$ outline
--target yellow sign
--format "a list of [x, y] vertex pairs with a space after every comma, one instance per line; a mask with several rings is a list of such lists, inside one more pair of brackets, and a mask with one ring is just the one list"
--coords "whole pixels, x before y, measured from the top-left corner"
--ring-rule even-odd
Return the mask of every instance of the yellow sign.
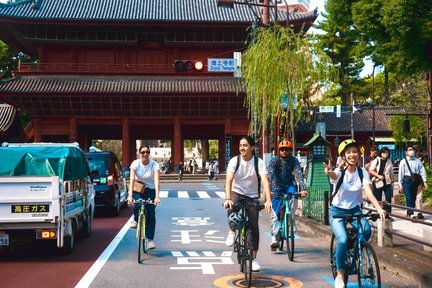
[[363, 155], [365, 151], [365, 150], [364, 146], [361, 146], [360, 151]]

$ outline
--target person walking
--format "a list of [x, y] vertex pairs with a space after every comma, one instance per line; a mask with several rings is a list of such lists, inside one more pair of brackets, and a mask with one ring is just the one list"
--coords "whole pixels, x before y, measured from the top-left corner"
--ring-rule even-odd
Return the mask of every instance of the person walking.
[[[149, 242], [149, 249], [153, 249], [156, 248], [153, 241], [155, 232], [156, 221], [155, 212], [155, 207], [160, 204], [159, 193], [160, 187], [160, 183], [159, 179], [160, 175], [160, 168], [158, 163], [150, 159], [150, 147], [146, 145], [140, 147], [139, 152], [142, 158], [133, 161], [130, 166], [130, 182], [128, 200], [129, 204], [133, 203], [133, 200], [144, 199], [152, 199], [155, 205], [148, 205], [147, 207], [145, 235]], [[137, 227], [138, 215], [141, 205], [139, 202], [134, 205], [134, 218], [130, 225], [130, 227], [134, 229]]]
[[[332, 195], [331, 195], [329, 216], [330, 224], [337, 241], [336, 254], [336, 265], [337, 275], [335, 279], [335, 288], [345, 288], [343, 277], [345, 270], [345, 263], [347, 258], [348, 244], [348, 237], [346, 227], [343, 219], [333, 217], [343, 215], [357, 215], [361, 214], [360, 204], [363, 202], [362, 197], [362, 192], [363, 188], [368, 199], [373, 205], [379, 214], [381, 219], [385, 218], [385, 212], [380, 205], [373, 193], [370, 179], [366, 168], [356, 166], [360, 157], [358, 142], [353, 139], [349, 139], [341, 142], [338, 148], [338, 153], [347, 164], [347, 168], [336, 168], [334, 171], [330, 160], [328, 163], [322, 163], [325, 167], [324, 171], [328, 176], [334, 188]], [[363, 218], [361, 224], [363, 228], [365, 240], [369, 240], [371, 233], [371, 228], [367, 219]], [[359, 224], [355, 220], [352, 225], [357, 228]]]
[[[228, 218], [231, 213], [237, 213], [233, 211], [233, 206], [241, 201], [245, 201], [259, 203], [260, 191], [261, 183], [265, 194], [265, 210], [270, 213], [271, 205], [270, 187], [266, 168], [263, 160], [257, 157], [254, 153], [254, 139], [250, 136], [245, 136], [240, 139], [239, 148], [240, 155], [231, 159], [228, 164], [226, 175], [226, 184], [225, 186], [226, 198], [223, 204], [224, 208], [228, 208]], [[256, 258], [259, 245], [259, 227], [258, 223], [259, 217], [259, 212], [257, 208], [251, 208], [249, 215], [249, 222], [252, 235], [253, 256], [252, 267], [252, 271], [258, 272], [261, 268]], [[235, 240], [235, 231], [230, 229], [226, 241], [226, 246], [233, 247]]]
[[[372, 177], [374, 196], [378, 201], [382, 201], [382, 197], [383, 191], [385, 196], [385, 201], [391, 205], [393, 193], [394, 176], [393, 171], [393, 165], [390, 159], [390, 151], [388, 147], [384, 147], [379, 150], [378, 155], [371, 163], [369, 170], [369, 172]], [[391, 213], [391, 206], [387, 205], [385, 207], [386, 212]]]
[[182, 179], [184, 172], [184, 168], [182, 162], [179, 162], [178, 169], [178, 181], [182, 181]]
[[[423, 165], [419, 159], [415, 157], [415, 151], [413, 146], [407, 146], [406, 151], [406, 157], [400, 161], [399, 168], [398, 182], [400, 183], [400, 187], [399, 192], [404, 193], [406, 201], [406, 206], [410, 208], [414, 208], [416, 200], [418, 189], [421, 184], [426, 191], [427, 187], [426, 178], [426, 173], [425, 169]], [[412, 209], [407, 209], [407, 216], [411, 218], [416, 218]]]
[[[307, 194], [306, 188], [300, 163], [297, 158], [293, 156], [293, 147], [292, 142], [284, 140], [279, 143], [279, 155], [278, 155], [271, 159], [267, 167], [271, 189], [272, 203], [271, 229], [272, 235], [271, 246], [271, 250], [274, 251], [279, 247], [279, 240], [277, 236], [280, 229], [280, 211], [282, 207], [283, 199], [284, 194], [297, 194], [296, 180], [298, 182], [301, 196], [306, 196]], [[298, 202], [298, 198], [292, 197], [290, 201], [290, 206], [291, 212], [294, 217]]]

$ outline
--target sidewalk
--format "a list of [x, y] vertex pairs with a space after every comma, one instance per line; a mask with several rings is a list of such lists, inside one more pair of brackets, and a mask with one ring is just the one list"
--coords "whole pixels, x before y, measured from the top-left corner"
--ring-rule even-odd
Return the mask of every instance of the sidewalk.
[[[376, 241], [373, 243], [381, 269], [385, 269], [417, 282], [420, 287], [432, 287], [432, 252], [427, 252], [423, 249], [423, 245], [404, 239], [394, 235], [393, 239], [394, 247], [390, 248], [387, 247], [381, 248], [376, 245]], [[328, 238], [329, 244], [332, 233], [331, 227], [320, 223], [317, 221], [304, 217], [295, 217], [301, 229], [305, 231], [310, 230], [324, 237]], [[423, 230], [421, 224], [413, 223], [407, 220], [395, 218], [393, 224], [393, 229], [409, 234], [416, 237], [423, 237]], [[432, 215], [425, 215], [425, 221], [432, 222]], [[398, 211], [395, 209], [394, 213], [404, 215], [402, 210]]]

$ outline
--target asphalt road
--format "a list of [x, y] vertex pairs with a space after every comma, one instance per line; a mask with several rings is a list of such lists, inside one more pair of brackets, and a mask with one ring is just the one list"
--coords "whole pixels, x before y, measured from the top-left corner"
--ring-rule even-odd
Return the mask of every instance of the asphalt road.
[[[94, 225], [95, 234], [102, 233], [97, 226], [101, 226], [112, 241], [102, 241], [93, 235], [78, 246], [72, 258], [51, 257], [50, 261], [55, 264], [49, 268], [51, 272], [42, 277], [43, 282], [33, 281], [32, 285], [20, 285], [24, 276], [36, 278], [37, 274], [33, 270], [42, 262], [46, 262], [44, 255], [36, 255], [25, 259], [9, 256], [0, 260], [0, 278], [3, 283], [3, 269], [9, 265], [15, 267], [7, 273], [15, 273], [19, 270], [20, 262], [26, 262], [25, 271], [20, 272], [13, 282], [6, 282], [6, 287], [60, 287], [50, 282], [51, 278], [65, 277], [62, 287], [72, 287], [78, 283], [77, 287], [191, 287], [243, 287], [239, 267], [232, 249], [224, 245], [227, 230], [226, 211], [221, 207], [223, 200], [223, 181], [202, 183], [164, 183], [161, 188], [163, 197], [161, 205], [156, 209], [157, 223], [155, 242], [157, 248], [145, 255], [142, 265], [137, 262], [137, 245], [134, 230], [128, 228], [130, 210], [122, 210], [122, 218], [112, 218], [108, 217], [96, 218]], [[261, 241], [258, 259], [262, 267], [260, 273], [256, 273], [255, 287], [332, 287], [331, 271], [328, 262], [328, 253], [329, 239], [323, 238], [303, 227], [299, 227], [297, 235], [294, 262], [290, 262], [285, 252], [271, 252], [269, 248], [270, 242], [270, 229], [269, 214], [262, 210], [260, 221]], [[417, 287], [415, 283], [387, 271], [382, 271], [383, 287]], [[113, 219], [121, 219], [121, 225], [106, 226]], [[349, 287], [358, 287], [353, 277]], [[71, 267], [68, 258], [75, 262], [77, 268]], [[94, 251], [90, 252], [88, 246], [95, 247]], [[93, 244], [97, 240], [104, 243]], [[73, 281], [68, 276], [74, 274]], [[93, 261], [93, 266], [88, 264]]]

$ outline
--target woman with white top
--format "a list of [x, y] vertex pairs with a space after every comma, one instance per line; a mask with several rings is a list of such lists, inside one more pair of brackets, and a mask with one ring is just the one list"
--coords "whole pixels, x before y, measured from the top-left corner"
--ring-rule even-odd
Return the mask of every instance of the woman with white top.
[[[361, 214], [360, 204], [362, 203], [362, 189], [364, 189], [366, 196], [376, 209], [382, 219], [385, 219], [385, 212], [380, 206], [373, 194], [371, 183], [368, 173], [365, 168], [356, 167], [360, 156], [358, 143], [352, 139], [342, 141], [338, 148], [338, 153], [346, 163], [346, 168], [343, 169], [339, 168], [333, 169], [331, 162], [327, 163], [323, 163], [325, 167], [325, 173], [330, 177], [330, 182], [334, 188], [330, 209], [330, 224], [337, 240], [336, 255], [336, 265], [337, 275], [335, 279], [335, 288], [344, 288], [345, 286], [343, 278], [348, 248], [347, 249], [348, 237], [344, 221], [342, 218], [334, 218], [334, 216], [345, 215], [357, 215]], [[363, 228], [364, 236], [366, 240], [371, 236], [371, 227], [367, 220], [363, 218], [361, 224]], [[342, 179], [340, 185], [338, 185], [339, 179]], [[353, 226], [359, 225], [354, 221]]]
[[[155, 231], [156, 220], [155, 215], [155, 208], [160, 202], [159, 196], [160, 184], [159, 185], [160, 168], [158, 163], [150, 159], [150, 147], [146, 145], [139, 148], [139, 152], [141, 156], [141, 159], [134, 160], [130, 166], [130, 183], [128, 199], [128, 203], [131, 204], [133, 200], [144, 199], [149, 199], [153, 200], [155, 205], [147, 205], [146, 210], [147, 210], [146, 219], [146, 227], [145, 231], [146, 237], [149, 241], [149, 249], [154, 249], [155, 245], [153, 242]], [[141, 204], [134, 204], [134, 219], [131, 223], [131, 228], [137, 228], [138, 215]], [[141, 191], [136, 191], [138, 186]], [[139, 183], [139, 186], [134, 184]]]
[[[371, 163], [369, 170], [369, 173], [374, 177], [372, 178], [374, 185], [374, 196], [378, 201], [382, 201], [382, 195], [384, 191], [384, 193], [386, 202], [391, 204], [393, 193], [394, 176], [393, 171], [393, 165], [390, 159], [390, 151], [388, 147], [384, 147], [379, 150], [378, 155]], [[386, 212], [391, 213], [391, 206], [387, 205], [385, 207]]]

